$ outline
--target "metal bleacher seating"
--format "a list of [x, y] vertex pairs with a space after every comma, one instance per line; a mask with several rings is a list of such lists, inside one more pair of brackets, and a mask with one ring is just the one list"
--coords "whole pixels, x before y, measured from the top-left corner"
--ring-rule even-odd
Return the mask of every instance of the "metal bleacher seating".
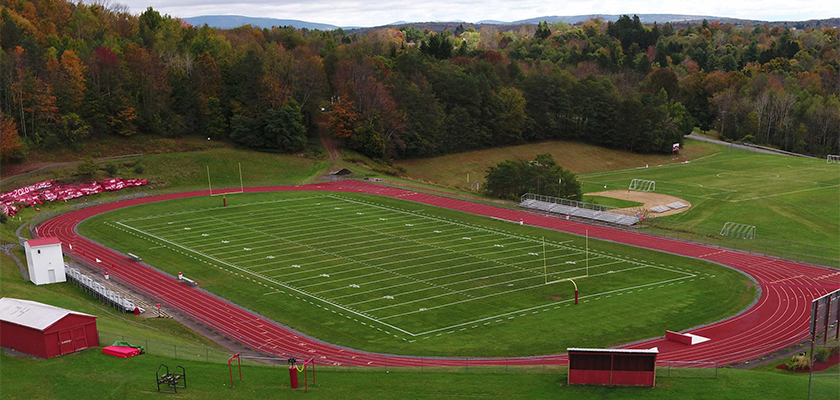
[[[545, 201], [529, 198], [527, 198], [528, 194], [526, 194], [519, 205], [520, 207], [538, 210], [563, 215], [567, 215], [621, 225], [628, 226], [634, 225], [640, 221], [638, 217], [619, 214], [607, 211], [597, 210], [571, 205], [559, 204], [552, 201]], [[543, 195], [548, 200], [555, 199]], [[572, 204], [584, 204], [586, 203], [576, 202]], [[560, 201], [566, 199], [556, 199]]]
[[671, 210], [671, 208], [667, 206], [659, 205], [658, 206], [652, 207], [649, 209], [652, 211], [658, 213], [666, 212]]
[[671, 209], [678, 209], [688, 207], [688, 205], [679, 201], [678, 201], [676, 202], [675, 202], [667, 204], [667, 207]]

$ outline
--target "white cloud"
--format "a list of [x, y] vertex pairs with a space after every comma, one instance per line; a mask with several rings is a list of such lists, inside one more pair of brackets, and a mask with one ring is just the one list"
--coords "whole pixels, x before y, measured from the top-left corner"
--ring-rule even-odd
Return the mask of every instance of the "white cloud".
[[684, 0], [659, 2], [635, 0], [619, 1], [615, 0], [593, 1], [584, 0], [552, 1], [527, 0], [519, 1], [431, 0], [419, 2], [396, 2], [392, 0], [344, 0], [338, 1], [314, 0], [122, 0], [137, 14], [150, 6], [163, 13], [181, 17], [202, 15], [229, 14], [302, 20], [344, 26], [376, 26], [398, 21], [441, 21], [462, 20], [471, 22], [488, 19], [511, 21], [542, 16], [563, 15], [658, 13], [701, 15], [763, 20], [798, 20], [827, 18], [840, 16], [835, 2], [822, 0], [784, 1], [780, 0], [746, 1], [717, 0], [695, 1]]

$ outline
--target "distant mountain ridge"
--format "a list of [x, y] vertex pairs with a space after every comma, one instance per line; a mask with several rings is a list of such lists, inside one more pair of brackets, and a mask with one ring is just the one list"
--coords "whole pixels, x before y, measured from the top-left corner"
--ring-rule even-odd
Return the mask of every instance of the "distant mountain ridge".
[[327, 24], [290, 19], [265, 18], [244, 16], [238, 15], [206, 15], [191, 17], [181, 19], [192, 25], [200, 27], [206, 24], [211, 27], [221, 29], [231, 29], [245, 25], [249, 25], [260, 28], [270, 28], [276, 26], [280, 27], [287, 26], [291, 26], [297, 29], [305, 28], [312, 30], [334, 30], [339, 28], [338, 26]]
[[[551, 22], [563, 22], [569, 24], [574, 24], [594, 18], [601, 18], [606, 21], [617, 21], [623, 14], [589, 14], [587, 15], [563, 16], [545, 16], [509, 22], [503, 22], [503, 24], [537, 24], [542, 21]], [[661, 23], [670, 22], [678, 22], [707, 19], [708, 20], [718, 20], [725, 19], [721, 17], [709, 16], [674, 14], [637, 14], [642, 23], [650, 23], [657, 22]], [[632, 13], [627, 15], [632, 16]]]
[[[369, 27], [348, 26], [340, 28], [361, 33], [377, 28], [409, 26], [436, 31], [441, 31], [445, 29], [453, 29], [459, 25], [478, 28], [487, 25], [496, 26], [501, 29], [518, 29], [520, 25], [535, 24], [543, 21], [550, 22], [562, 22], [573, 25], [595, 18], [601, 18], [606, 21], [616, 21], [622, 14], [588, 14], [569, 16], [544, 16], [514, 21], [484, 20], [473, 23], [465, 22], [460, 20], [415, 22], [398, 21], [385, 25]], [[245, 25], [249, 25], [260, 28], [269, 28], [275, 26], [291, 26], [297, 29], [335, 30], [340, 26], [290, 19], [265, 18], [236, 15], [205, 15], [185, 18], [181, 19], [199, 28], [205, 24], [218, 29], [230, 29]], [[738, 25], [749, 24], [762, 24], [786, 26], [797, 28], [827, 26], [837, 26], [840, 22], [840, 18], [830, 18], [818, 20], [798, 21], [766, 21], [710, 16], [679, 14], [636, 14], [643, 24], [651, 24], [655, 22], [662, 24], [669, 22], [673, 24], [697, 24], [703, 20], [716, 21]], [[631, 13], [626, 15], [635, 15]]]

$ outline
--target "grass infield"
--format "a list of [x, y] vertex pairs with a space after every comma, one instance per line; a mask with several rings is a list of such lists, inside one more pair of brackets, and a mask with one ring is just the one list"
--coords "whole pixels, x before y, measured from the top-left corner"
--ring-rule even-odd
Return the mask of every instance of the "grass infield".
[[[148, 263], [174, 275], [180, 271], [206, 289], [324, 341], [361, 349], [399, 354], [491, 356], [505, 356], [559, 353], [572, 346], [609, 346], [661, 335], [668, 329], [677, 331], [730, 316], [748, 305], [757, 293], [745, 275], [714, 264], [590, 239], [588, 278], [584, 238], [378, 196], [338, 193], [288, 192], [228, 196], [224, 209], [220, 198], [202, 197], [142, 205], [99, 215], [80, 224], [80, 233], [116, 250], [138, 254]], [[546, 285], [545, 281], [574, 277], [581, 291], [580, 305], [573, 305], [573, 285], [567, 281]], [[546, 251], [542, 253], [542, 236], [546, 238]]]

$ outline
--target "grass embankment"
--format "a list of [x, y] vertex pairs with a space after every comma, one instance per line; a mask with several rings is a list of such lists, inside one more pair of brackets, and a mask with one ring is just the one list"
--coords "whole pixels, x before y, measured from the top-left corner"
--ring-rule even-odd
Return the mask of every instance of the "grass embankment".
[[[421, 181], [430, 182], [452, 188], [468, 189], [467, 178], [468, 173], [471, 182], [483, 182], [488, 169], [507, 159], [517, 160], [534, 158], [537, 154], [548, 153], [564, 168], [578, 174], [638, 167], [647, 164], [653, 165], [671, 163], [673, 157], [669, 155], [640, 154], [605, 148], [583, 143], [552, 141], [548, 142], [494, 148], [460, 153], [425, 159], [400, 160], [394, 164], [406, 170], [409, 177]], [[716, 152], [719, 146], [709, 143], [692, 140], [686, 140], [684, 149], [680, 153], [681, 160], [698, 158]]]
[[[13, 232], [19, 225], [47, 212], [59, 212], [68, 209], [68, 205], [113, 198], [138, 193], [161, 193], [208, 189], [207, 170], [209, 166], [213, 189], [235, 188], [240, 186], [239, 163], [242, 167], [242, 181], [245, 186], [296, 185], [310, 183], [327, 169], [326, 161], [308, 159], [298, 155], [286, 155], [256, 152], [229, 148], [217, 148], [203, 151], [157, 154], [119, 160], [110, 162], [118, 166], [117, 176], [124, 178], [141, 178], [149, 180], [149, 185], [80, 198], [66, 203], [60, 202], [46, 203], [40, 206], [40, 213], [32, 207], [22, 208], [18, 214], [0, 227], [0, 242], [9, 243], [18, 242]], [[108, 178], [108, 174], [102, 169], [92, 176], [77, 176], [75, 165], [63, 165], [18, 177], [13, 177], [0, 184], [0, 192], [46, 180], [74, 181], [87, 182]]]
[[[0, 252], [0, 296], [31, 300], [97, 316], [97, 329], [105, 331], [177, 344], [217, 347], [213, 342], [189, 329], [171, 318], [149, 318], [121, 313], [106, 305], [73, 284], [68, 282], [39, 286], [35, 285], [21, 277], [18, 266], [10, 256]], [[19, 259], [26, 261], [23, 252], [19, 247], [14, 250]], [[3, 365], [4, 371], [7, 365]]]
[[[691, 202], [692, 206], [687, 212], [649, 220], [653, 226], [674, 229], [670, 231], [654, 230], [659, 233], [679, 234], [684, 238], [687, 231], [703, 235], [693, 238], [718, 244], [821, 263], [833, 266], [840, 266], [840, 167], [836, 164], [827, 164], [822, 160], [747, 152], [723, 152], [688, 164], [652, 165], [648, 168], [593, 173], [579, 176], [579, 180], [585, 183], [584, 191], [601, 191], [605, 184], [610, 189], [626, 188], [632, 179], [656, 180], [656, 192], [683, 198]], [[747, 240], [721, 236], [720, 231], [727, 221], [755, 226], [757, 239]]]
[[[303, 392], [302, 373], [300, 389], [290, 390], [287, 367], [242, 366], [242, 382], [235, 380], [232, 390], [227, 365], [192, 362], [151, 355], [143, 355], [127, 359], [119, 359], [104, 355], [95, 349], [47, 360], [40, 360], [0, 355], [0, 394], [5, 399], [142, 399], [158, 396], [154, 373], [160, 364], [185, 366], [187, 376], [187, 389], [179, 390], [177, 398], [211, 399], [265, 399], [281, 397], [316, 399], [440, 399], [444, 398], [519, 399], [554, 398], [597, 399], [779, 399], [805, 398], [808, 391], [808, 375], [723, 369], [718, 371], [718, 378], [669, 378], [660, 370], [656, 388], [636, 388], [577, 386], [566, 386], [567, 373], [565, 368], [549, 369], [545, 372], [535, 368], [532, 373], [518, 372], [487, 372], [475, 367], [469, 370], [425, 371], [392, 369], [387, 374], [380, 369], [374, 370], [364, 369], [340, 370], [316, 367], [316, 381], [307, 394]], [[815, 379], [811, 399], [837, 399], [838, 380], [828, 377]], [[43, 377], [36, 381], [22, 377]]]
[[[579, 306], [516, 315], [514, 320], [503, 319], [478, 325], [481, 329], [453, 329], [409, 342], [325, 311], [313, 304], [284, 295], [265, 296], [266, 289], [244, 278], [166, 248], [149, 251], [149, 247], [159, 245], [105, 224], [136, 217], [209, 208], [220, 208], [218, 199], [203, 197], [137, 206], [100, 215], [84, 222], [79, 228], [80, 233], [120, 251], [140, 254], [146, 262], [172, 274], [182, 271], [201, 283], [202, 287], [278, 321], [329, 342], [366, 350], [402, 354], [453, 356], [506, 356], [563, 353], [570, 346], [609, 346], [661, 335], [666, 329], [679, 330], [720, 319], [737, 312], [752, 301], [755, 291], [745, 276], [728, 268], [705, 262], [611, 243], [589, 240], [593, 256], [607, 253], [698, 272], [698, 279], [607, 297], [586, 298]], [[359, 194], [341, 194], [346, 197], [442, 219], [484, 227], [519, 236], [545, 237], [547, 241], [583, 250], [583, 238], [548, 230], [516, 225], [487, 218], [399, 200]], [[530, 292], [513, 293], [504, 300], [523, 302], [518, 309], [542, 305], [573, 297], [572, 284], [560, 283], [534, 293], [544, 293], [538, 298]], [[237, 204], [314, 195], [306, 192], [236, 195]], [[590, 283], [584, 279], [577, 282], [585, 296], [603, 291], [599, 280]], [[367, 250], [344, 247], [342, 254], [364, 261]], [[282, 252], [276, 254], [282, 267], [297, 263]], [[279, 231], [273, 241], [283, 243], [282, 235], [297, 235], [294, 231]], [[236, 264], [243, 259], [230, 251], [222, 251], [220, 258], [233, 256]], [[281, 224], [287, 218], [273, 212], [271, 219]], [[509, 304], [492, 303], [500, 315]], [[469, 318], [469, 310], [458, 309], [466, 315], [454, 319]], [[402, 241], [412, 234], [407, 232], [398, 234]], [[212, 235], [225, 235], [225, 230], [216, 229]], [[260, 253], [265, 263], [274, 263], [278, 260], [265, 260], [266, 254]], [[281, 271], [270, 273], [282, 281]], [[359, 265], [348, 264], [345, 268], [351, 271]], [[495, 257], [489, 249], [482, 257]], [[462, 250], [468, 252], [481, 252], [480, 248]], [[279, 229], [260, 225], [259, 230]], [[446, 308], [440, 308], [439, 313], [451, 312]], [[260, 262], [246, 266], [259, 268]], [[158, 234], [167, 235], [163, 230], [155, 229]], [[652, 283], [671, 278], [656, 278]], [[393, 239], [388, 245], [398, 246]], [[254, 274], [251, 279], [264, 279]], [[637, 279], [637, 273], [627, 277]]]

